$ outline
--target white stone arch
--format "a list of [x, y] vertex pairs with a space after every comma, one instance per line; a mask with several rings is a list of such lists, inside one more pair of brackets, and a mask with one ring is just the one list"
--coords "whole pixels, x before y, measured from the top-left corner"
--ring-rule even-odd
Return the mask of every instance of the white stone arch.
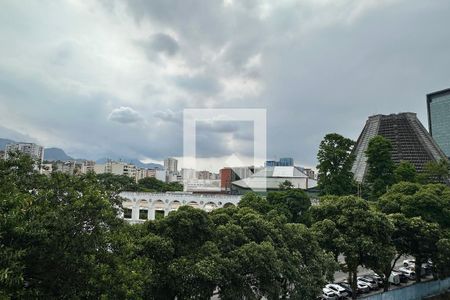
[[195, 208], [200, 208], [200, 206], [198, 202], [193, 200], [191, 202], [190, 200], [187, 204], [187, 205], [192, 207]]
[[182, 205], [181, 201], [177, 200], [172, 200], [174, 201], [170, 202], [169, 207], [170, 211], [174, 211], [178, 210], [178, 208]]
[[[145, 199], [138, 199], [140, 200], [136, 200], [136, 212], [137, 220], [142, 221], [150, 219], [150, 204], [149, 200]], [[146, 216], [141, 218], [141, 210], [147, 210]]]
[[155, 221], [157, 214], [159, 214], [162, 212], [165, 217], [166, 215], [167, 206], [166, 203], [161, 199], [156, 199], [158, 200], [154, 200], [150, 208], [150, 219]]
[[203, 209], [207, 212], [210, 212], [218, 207], [217, 204], [211, 201], [204, 203]]
[[225, 203], [224, 203], [223, 207], [225, 208], [229, 207], [233, 207], [237, 206], [233, 203], [231, 202], [227, 202]]

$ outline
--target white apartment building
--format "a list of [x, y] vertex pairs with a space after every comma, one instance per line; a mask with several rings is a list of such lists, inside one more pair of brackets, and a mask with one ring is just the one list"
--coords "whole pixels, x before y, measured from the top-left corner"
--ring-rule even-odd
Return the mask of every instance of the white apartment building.
[[140, 181], [139, 180], [144, 178], [151, 177], [155, 178], [156, 176], [156, 170], [154, 169], [147, 169], [141, 168], [136, 170], [136, 181]]
[[116, 175], [124, 175], [129, 177], [136, 178], [136, 173], [137, 169], [135, 165], [126, 163], [124, 162], [119, 162], [109, 161], [104, 164], [95, 164], [94, 167], [94, 172], [97, 174], [110, 173]]
[[95, 161], [84, 161], [81, 166], [81, 173], [83, 174], [87, 174], [89, 172], [95, 172], [95, 170], [94, 169], [96, 164]]
[[186, 168], [182, 168], [181, 171], [182, 180], [189, 180], [196, 179], [196, 170], [194, 169]]
[[5, 148], [5, 152], [4, 156], [7, 160], [9, 156], [9, 152], [15, 152], [17, 151], [22, 153], [27, 154], [37, 161], [41, 164], [43, 162], [44, 154], [44, 149], [42, 146], [32, 143], [10, 143], [12, 144], [7, 144]]
[[165, 169], [170, 173], [178, 173], [178, 161], [176, 159], [172, 158], [166, 158], [164, 161], [164, 169]]
[[155, 178], [161, 181], [166, 182], [167, 178], [167, 171], [165, 170], [161, 170], [157, 169], [156, 171], [155, 169]]

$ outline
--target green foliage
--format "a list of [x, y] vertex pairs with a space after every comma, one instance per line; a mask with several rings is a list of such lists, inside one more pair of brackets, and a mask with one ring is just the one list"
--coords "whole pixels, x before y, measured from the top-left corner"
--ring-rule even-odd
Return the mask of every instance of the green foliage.
[[117, 207], [119, 200], [114, 194], [103, 190], [94, 174], [80, 177], [70, 177], [56, 172], [50, 178], [36, 173], [28, 156], [17, 156], [10, 160], [0, 161], [0, 211], [2, 215], [0, 231], [0, 247], [3, 257], [9, 258], [0, 262], [0, 278], [1, 289], [8, 297], [19, 298], [54, 298], [71, 297], [95, 298], [108, 293], [108, 284], [102, 280], [106, 271], [116, 265], [109, 249], [111, 233], [125, 224], [117, 217]]
[[141, 179], [138, 181], [137, 190], [143, 192], [158, 192], [179, 191], [183, 191], [183, 185], [177, 182], [166, 183], [157, 179], [153, 177], [148, 177]]
[[437, 162], [433, 161], [428, 162], [424, 167], [422, 174], [420, 174], [419, 179], [420, 182], [425, 184], [430, 183], [448, 183], [450, 174], [449, 173], [450, 166], [448, 160], [443, 159]]
[[185, 205], [165, 218], [140, 225], [128, 225], [117, 217], [120, 206], [119, 192], [125, 189], [140, 189], [138, 185], [165, 191], [167, 187], [154, 180], [145, 180], [136, 185], [128, 178], [109, 174], [98, 176], [92, 173], [84, 176], [70, 176], [56, 172], [49, 177], [37, 174], [30, 159], [23, 155], [7, 161], [0, 161], [0, 256], [0, 297], [5, 298], [73, 298], [119, 299], [208, 299], [217, 287], [222, 299], [248, 298], [256, 299], [264, 296], [271, 299], [289, 295], [315, 297], [334, 270], [333, 258], [320, 248], [315, 236], [302, 224], [286, 224], [287, 220], [296, 221], [310, 206], [308, 197], [301, 191], [290, 189], [272, 194], [269, 200], [253, 194], [246, 195], [239, 207], [222, 208], [209, 213]]
[[424, 221], [438, 224], [445, 229], [450, 229], [450, 188], [441, 184], [435, 184], [423, 185], [412, 183], [401, 182], [392, 186], [386, 194], [381, 197], [377, 205], [381, 211], [388, 214], [397, 213], [403, 213], [407, 218], [416, 217], [421, 217]]
[[255, 193], [249, 192], [244, 195], [241, 199], [239, 203], [239, 207], [242, 208], [246, 207], [254, 210], [257, 212], [264, 214], [270, 211], [272, 208], [271, 206], [266, 199], [259, 195]]
[[444, 238], [440, 240], [439, 240], [436, 246], [437, 246], [437, 256], [434, 262], [436, 264], [437, 270], [439, 277], [443, 279], [449, 277], [450, 275], [450, 239], [448, 238]]
[[320, 144], [317, 156], [319, 163], [317, 167], [319, 180], [318, 184], [322, 194], [325, 195], [347, 195], [355, 193], [355, 184], [353, 178], [353, 174], [351, 170], [355, 157], [352, 151], [355, 144], [352, 140], [335, 133], [326, 135]]
[[376, 136], [370, 140], [366, 151], [368, 170], [366, 181], [369, 186], [370, 191], [369, 200], [376, 200], [386, 192], [387, 188], [395, 183], [394, 172], [394, 164], [391, 157], [392, 146], [390, 141], [381, 136]]
[[113, 191], [118, 194], [123, 191], [157, 192], [183, 191], [183, 184], [176, 182], [166, 183], [157, 179], [153, 177], [147, 177], [139, 180], [137, 184], [134, 179], [125, 175], [116, 175], [109, 173], [105, 173], [103, 174], [97, 174], [96, 176], [101, 186], [106, 190]]
[[109, 173], [104, 173], [102, 174], [97, 174], [96, 176], [99, 183], [105, 190], [113, 191], [119, 193], [123, 191], [136, 191], [137, 187], [134, 179], [128, 176], [124, 175], [117, 175]]
[[[129, 178], [111, 175], [98, 176], [92, 173], [80, 177], [56, 173], [48, 177], [38, 174], [34, 168], [34, 162], [27, 156], [14, 154], [11, 160], [0, 160], [0, 298], [10, 298], [167, 299], [209, 299], [216, 290], [221, 299], [315, 299], [325, 284], [331, 280], [337, 267], [337, 256], [344, 255], [346, 263], [340, 267], [349, 273], [349, 278], [354, 288], [358, 266], [369, 268], [379, 273], [390, 274], [393, 260], [404, 254], [415, 256], [419, 268], [421, 263], [431, 258], [440, 277], [448, 276], [450, 249], [449, 237], [450, 227], [450, 189], [442, 184], [421, 185], [417, 183], [403, 182], [393, 185], [378, 203], [370, 203], [353, 196], [324, 196], [320, 205], [312, 207], [309, 198], [303, 191], [290, 188], [268, 194], [266, 198], [252, 193], [246, 194], [237, 207], [220, 208], [208, 213], [185, 205], [164, 218], [138, 225], [129, 225], [117, 217], [121, 202], [118, 192], [126, 189], [162, 191], [181, 188], [176, 185], [167, 185], [153, 179], [136, 184]], [[304, 224], [311, 222], [310, 229]]]
[[288, 190], [293, 188], [294, 187], [292, 183], [288, 180], [283, 181], [285, 182], [280, 183], [279, 188], [281, 190]]
[[299, 223], [305, 222], [305, 214], [308, 210], [311, 205], [311, 202], [308, 196], [304, 191], [297, 189], [289, 189], [285, 191], [271, 192], [268, 193], [267, 198], [268, 203], [276, 210], [282, 213], [286, 216], [288, 222]]
[[355, 291], [356, 289], [356, 279], [358, 266], [364, 266], [373, 269], [379, 269], [379, 259], [390, 245], [390, 238], [393, 231], [393, 226], [384, 214], [372, 210], [367, 202], [360, 198], [353, 196], [332, 196], [322, 198], [320, 205], [311, 207], [312, 218], [315, 223], [313, 229], [318, 237], [322, 247], [334, 253], [335, 258], [341, 253], [345, 259], [345, 266], [342, 268], [349, 273], [349, 281]]
[[416, 182], [417, 180], [417, 173], [415, 168], [413, 164], [412, 164], [408, 161], [402, 161], [395, 167], [394, 171], [395, 181], [398, 182], [403, 182], [401, 181], [410, 182]]

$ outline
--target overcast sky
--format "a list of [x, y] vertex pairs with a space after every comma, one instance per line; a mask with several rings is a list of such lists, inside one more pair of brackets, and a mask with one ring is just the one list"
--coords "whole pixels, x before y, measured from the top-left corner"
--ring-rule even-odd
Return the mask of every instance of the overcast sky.
[[[2, 0], [0, 6], [0, 137], [37, 142], [47, 147], [61, 147], [71, 156], [94, 159], [102, 157], [127, 157], [145, 160], [160, 161], [168, 156], [181, 157], [183, 152], [182, 112], [186, 108], [267, 108], [267, 158], [290, 156], [300, 165], [312, 166], [316, 164], [317, 148], [325, 133], [334, 132], [356, 139], [370, 114], [415, 111], [426, 126], [426, 93], [450, 87], [450, 0], [310, 0], [292, 1], [214, 0], [44, 1]], [[253, 131], [251, 122], [230, 123], [214, 122], [219, 124], [198, 124], [197, 154], [208, 162], [205, 168], [215, 168], [223, 163], [225, 157], [234, 153], [240, 158], [250, 157], [253, 152]]]

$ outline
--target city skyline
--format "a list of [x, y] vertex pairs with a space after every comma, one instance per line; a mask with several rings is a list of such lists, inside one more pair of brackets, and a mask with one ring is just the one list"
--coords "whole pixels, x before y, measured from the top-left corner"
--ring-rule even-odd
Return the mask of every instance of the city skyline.
[[[422, 123], [427, 124], [426, 94], [447, 88], [450, 81], [448, 73], [450, 44], [448, 35], [450, 4], [445, 2], [400, 1], [338, 1], [331, 5], [327, 1], [281, 2], [192, 2], [188, 8], [183, 2], [173, 5], [157, 1], [141, 4], [134, 2], [83, 2], [67, 1], [55, 3], [30, 2], [26, 8], [15, 1], [6, 1], [0, 14], [0, 33], [4, 38], [0, 52], [0, 107], [3, 113], [0, 128], [0, 137], [62, 148], [71, 156], [92, 159], [121, 156], [159, 162], [169, 155], [180, 159], [182, 152], [182, 112], [183, 108], [244, 107], [267, 109], [267, 159], [291, 156], [302, 165], [315, 167], [317, 147], [326, 133], [337, 132], [355, 140], [368, 115], [382, 113], [416, 112]], [[206, 124], [199, 124], [199, 152], [206, 165], [214, 165], [235, 152], [243, 161], [251, 152], [252, 132], [248, 124]], [[185, 11], [191, 11], [192, 16], [186, 17]]]

